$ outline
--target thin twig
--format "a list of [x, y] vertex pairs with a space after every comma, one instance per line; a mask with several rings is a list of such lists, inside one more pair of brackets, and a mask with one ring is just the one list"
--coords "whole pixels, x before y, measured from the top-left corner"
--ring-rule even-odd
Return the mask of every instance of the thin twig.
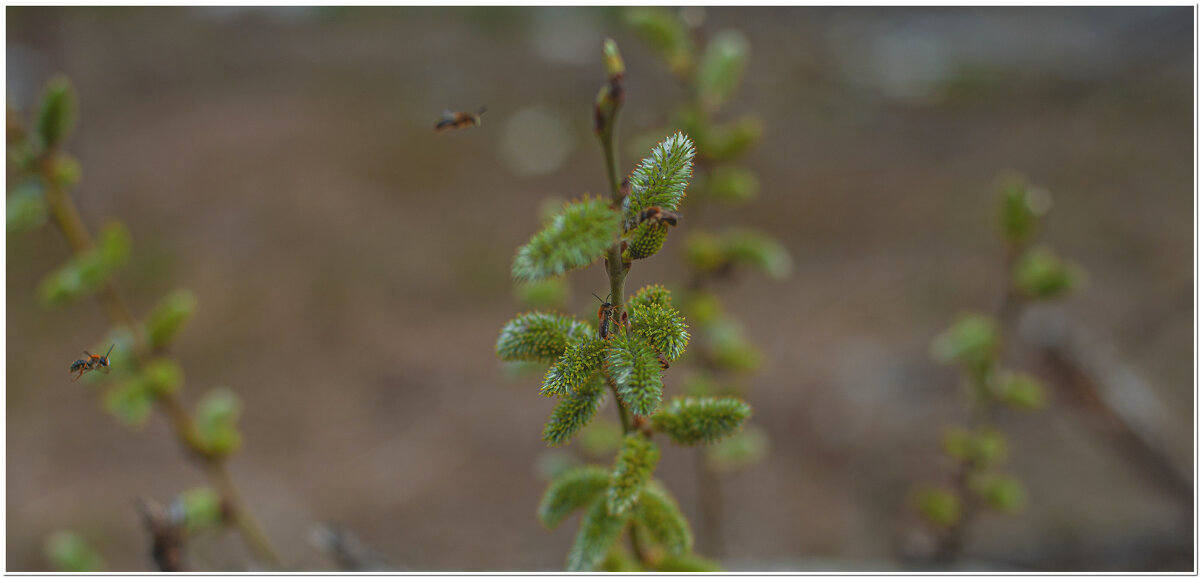
[[[253, 517], [244, 505], [228, 472], [224, 456], [214, 455], [205, 448], [199, 437], [194, 421], [174, 392], [163, 392], [155, 396], [156, 406], [165, 415], [188, 454], [201, 459], [204, 470], [225, 500], [231, 505], [235, 523], [257, 557], [271, 566], [280, 566], [280, 559]], [[57, 150], [49, 150], [40, 160], [37, 166], [45, 183], [45, 196], [55, 223], [75, 253], [81, 254], [94, 249], [94, 242], [71, 197], [57, 184], [53, 174], [54, 163], [57, 159]], [[111, 280], [107, 280], [96, 296], [112, 325], [127, 328], [135, 340], [134, 356], [140, 361], [145, 361], [147, 356], [146, 345], [137, 322]]]
[[180, 572], [185, 570], [184, 557], [184, 532], [179, 520], [172, 519], [166, 507], [152, 500], [143, 498], [138, 501], [136, 505], [145, 527], [151, 538], [151, 556], [160, 572]]
[[[1025, 299], [1013, 288], [1012, 279], [1016, 259], [1023, 247], [1008, 244], [1002, 266], [1003, 287], [996, 309], [997, 326], [1000, 334], [1000, 342], [995, 361], [983, 376], [971, 376], [976, 395], [971, 401], [969, 424], [972, 429], [991, 425], [994, 420], [993, 404], [989, 392], [990, 382], [994, 377], [997, 368], [1002, 362], [1008, 349], [1005, 345], [1025, 305]], [[961, 556], [969, 531], [982, 505], [979, 499], [970, 489], [970, 482], [979, 465], [973, 458], [960, 461], [953, 479], [953, 487], [961, 505], [960, 515], [943, 533], [934, 554], [934, 561], [943, 565], [948, 565], [956, 561]]]

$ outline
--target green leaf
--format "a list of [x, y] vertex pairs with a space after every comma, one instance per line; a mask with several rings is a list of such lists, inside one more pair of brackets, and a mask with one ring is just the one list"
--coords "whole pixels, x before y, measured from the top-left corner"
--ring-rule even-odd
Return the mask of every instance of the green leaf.
[[196, 426], [201, 442], [207, 451], [215, 455], [227, 455], [235, 451], [241, 444], [241, 435], [236, 426], [237, 419], [240, 414], [240, 401], [234, 392], [227, 388], [216, 388], [206, 393], [199, 402], [196, 412]]
[[57, 147], [68, 138], [75, 125], [76, 115], [76, 102], [74, 90], [69, 81], [63, 77], [55, 77], [47, 86], [43, 97], [37, 125], [37, 131], [44, 145], [48, 150]]
[[625, 65], [615, 41], [610, 38], [605, 40], [603, 47], [603, 56], [606, 75], [610, 78], [623, 75], [625, 71]]
[[689, 137], [680, 132], [676, 132], [657, 145], [652, 151], [650, 156], [642, 160], [631, 176], [630, 181], [630, 193], [624, 201], [624, 218], [627, 230], [633, 228], [640, 213], [649, 207], [658, 206], [666, 210], [675, 211], [686, 194], [686, 189], [692, 176], [692, 165], [696, 153], [694, 145]]
[[1000, 431], [990, 428], [983, 428], [973, 431], [960, 428], [949, 428], [943, 435], [943, 448], [950, 457], [975, 464], [979, 468], [986, 468], [1003, 461], [1007, 454], [1007, 441]]
[[28, 179], [16, 185], [7, 198], [7, 233], [12, 234], [34, 230], [45, 224], [48, 218], [48, 208], [42, 188], [39, 182], [33, 179]]
[[732, 397], [716, 398], [703, 398], [686, 397], [673, 399], [662, 411], [651, 418], [655, 429], [667, 435], [676, 443], [685, 445], [710, 444], [728, 436], [739, 430], [752, 413], [750, 406], [743, 401]]
[[52, 159], [53, 164], [51, 168], [51, 180], [59, 189], [66, 190], [75, 186], [81, 178], [82, 174], [82, 170], [78, 161], [69, 155], [61, 153]]
[[958, 427], [948, 428], [943, 434], [942, 443], [944, 451], [951, 457], [960, 460], [965, 461], [971, 458], [972, 454], [972, 437], [969, 431]]
[[642, 489], [641, 496], [633, 510], [634, 519], [646, 532], [653, 541], [663, 547], [670, 556], [682, 556], [690, 552], [693, 546], [693, 535], [689, 525], [672, 496], [657, 480], [652, 480]]
[[1013, 476], [996, 474], [983, 476], [972, 481], [972, 488], [989, 506], [998, 511], [1008, 513], [1019, 511], [1025, 504], [1025, 491], [1020, 481]]
[[105, 393], [103, 401], [105, 409], [125, 425], [135, 428], [141, 428], [145, 423], [151, 412], [153, 406], [155, 395], [143, 378], [135, 377], [125, 381], [110, 389]]
[[756, 231], [744, 229], [735, 229], [727, 232], [724, 236], [725, 254], [729, 260], [735, 263], [749, 266], [759, 269], [775, 279], [784, 279], [789, 276], [792, 268], [791, 257], [783, 245], [766, 234]]
[[67, 531], [57, 531], [47, 538], [44, 545], [44, 552], [54, 569], [61, 572], [101, 572], [105, 570], [106, 563], [104, 559], [85, 539], [75, 532]]
[[132, 238], [127, 228], [119, 222], [113, 222], [105, 226], [101, 231], [97, 239], [98, 249], [105, 267], [111, 272], [126, 263], [131, 252], [132, 244]]
[[754, 172], [744, 167], [727, 165], [720, 165], [709, 173], [706, 184], [706, 191], [711, 197], [723, 202], [734, 204], [744, 203], [754, 199], [759, 193], [759, 181]]
[[723, 572], [724, 570], [721, 566], [714, 561], [692, 553], [676, 556], [666, 555], [659, 559], [655, 566], [655, 570], [661, 572]]
[[538, 507], [538, 518], [547, 529], [554, 529], [567, 517], [576, 510], [582, 508], [595, 501], [603, 508], [604, 500], [597, 499], [606, 491], [609, 479], [609, 470], [599, 466], [584, 466], [570, 470], [556, 478], [549, 484]]
[[652, 305], [648, 306], [633, 306], [629, 307], [631, 329], [645, 340], [657, 351], [661, 353], [670, 361], [678, 360], [685, 351], [690, 338], [687, 325], [678, 311], [668, 305]]
[[602, 376], [598, 373], [584, 385], [577, 388], [557, 405], [544, 429], [543, 440], [552, 445], [561, 445], [567, 443], [577, 432], [588, 424], [596, 414], [604, 398], [605, 392]]
[[530, 241], [519, 249], [512, 267], [513, 277], [520, 282], [529, 282], [562, 275], [569, 270], [587, 266], [602, 256], [615, 240], [620, 227], [620, 216], [610, 208], [608, 202], [601, 199], [585, 199], [566, 204], [562, 210], [544, 229], [532, 237]]
[[637, 307], [642, 307], [652, 305], [671, 306], [671, 292], [659, 284], [652, 284], [639, 289], [627, 302], [630, 309]]
[[1068, 294], [1080, 284], [1082, 279], [1082, 270], [1073, 264], [1062, 261], [1053, 251], [1045, 247], [1039, 247], [1026, 252], [1017, 263], [1014, 272], [1014, 286], [1026, 297], [1038, 299], [1050, 299]]
[[1037, 378], [1024, 374], [1008, 373], [1001, 376], [998, 380], [995, 394], [997, 399], [1015, 409], [1022, 410], [1035, 410], [1044, 407], [1046, 402], [1046, 388]]
[[932, 343], [931, 352], [934, 359], [942, 363], [959, 363], [977, 371], [991, 366], [995, 360], [999, 345], [999, 330], [991, 317], [977, 314], [966, 314], [959, 317], [952, 326], [937, 336]]
[[145, 331], [146, 339], [152, 349], [159, 349], [168, 346], [183, 328], [194, 313], [197, 303], [196, 297], [189, 291], [180, 289], [170, 292], [158, 302], [145, 321]]
[[729, 472], [749, 466], [760, 461], [766, 456], [769, 446], [769, 439], [766, 433], [759, 428], [751, 426], [745, 426], [742, 430], [733, 434], [709, 447], [707, 451], [708, 462], [710, 467], [717, 472]]
[[662, 392], [662, 383], [661, 379], [662, 367], [653, 348], [636, 334], [625, 335], [621, 334], [611, 340], [612, 344], [608, 360], [608, 372], [615, 383], [621, 400], [636, 415], [644, 416], [653, 414], [661, 404]]
[[947, 490], [939, 488], [924, 488], [915, 493], [914, 500], [917, 510], [929, 521], [940, 526], [951, 526], [961, 517], [961, 503], [957, 495]]
[[179, 497], [183, 507], [185, 524], [188, 532], [193, 533], [205, 529], [219, 528], [223, 522], [221, 500], [217, 493], [208, 487], [196, 487], [183, 492]]
[[1047, 213], [1051, 203], [1049, 194], [1041, 189], [1031, 187], [1018, 178], [1013, 177], [1003, 184], [1000, 199], [1000, 228], [1003, 238], [1013, 245], [1021, 246], [1030, 242], [1035, 236], [1040, 219]]
[[709, 43], [702, 60], [697, 78], [697, 89], [700, 97], [707, 106], [714, 108], [728, 101], [739, 85], [749, 56], [749, 44], [744, 34], [737, 30], [727, 29], [718, 32]]
[[568, 555], [566, 569], [571, 572], [582, 572], [593, 571], [606, 557], [609, 551], [620, 536], [629, 516], [627, 513], [615, 516], [608, 513], [604, 500], [594, 500], [584, 514], [579, 531]]
[[644, 487], [651, 477], [660, 457], [660, 451], [656, 445], [637, 431], [626, 435], [621, 450], [616, 458], [606, 496], [606, 501], [609, 513], [615, 515], [625, 514], [638, 500]]
[[561, 396], [573, 391], [588, 380], [600, 370], [610, 342], [590, 335], [568, 345], [556, 363], [549, 368], [545, 375], [540, 393], [546, 396]]
[[102, 287], [109, 277], [110, 271], [105, 265], [101, 254], [94, 249], [72, 257], [68, 262], [46, 276], [39, 285], [38, 291], [41, 302], [47, 306], [61, 305], [76, 301], [94, 293]]
[[176, 392], [181, 388], [184, 377], [182, 369], [175, 361], [165, 358], [158, 358], [149, 362], [142, 370], [142, 379], [145, 385], [153, 394], [160, 394]]
[[971, 439], [971, 456], [974, 462], [981, 467], [987, 467], [1003, 461], [1007, 455], [1007, 441], [1003, 434], [998, 430], [991, 428], [986, 428], [975, 431]]
[[556, 277], [522, 284], [516, 286], [516, 298], [524, 305], [536, 308], [563, 308], [566, 302], [569, 294], [569, 288], [565, 279], [561, 277]]
[[647, 6], [631, 8], [625, 12], [627, 22], [658, 56], [664, 60], [675, 75], [685, 75], [692, 67], [692, 48], [689, 36], [682, 21], [671, 11], [663, 7], [653, 7]]
[[585, 323], [564, 315], [544, 312], [533, 312], [520, 315], [507, 323], [502, 330], [496, 345], [496, 353], [502, 361], [531, 361], [554, 362], [563, 354], [569, 344], [594, 333], [595, 329]]
[[128, 230], [121, 223], [111, 223], [102, 230], [97, 240], [97, 247], [76, 255], [64, 265], [44, 278], [39, 287], [39, 296], [45, 305], [58, 305], [70, 302], [89, 295], [101, 288], [115, 270], [125, 263], [130, 252], [131, 240]]

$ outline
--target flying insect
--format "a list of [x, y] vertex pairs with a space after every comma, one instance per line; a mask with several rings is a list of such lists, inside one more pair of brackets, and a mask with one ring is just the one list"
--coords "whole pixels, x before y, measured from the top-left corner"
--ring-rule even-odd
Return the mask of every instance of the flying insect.
[[476, 113], [444, 111], [441, 119], [435, 124], [434, 129], [435, 134], [440, 134], [448, 131], [453, 130], [477, 126], [481, 126], [481, 116], [487, 111], [487, 107], [481, 107]]
[[72, 381], [76, 381], [85, 373], [99, 369], [106, 373], [108, 372], [110, 367], [109, 356], [115, 344], [112, 344], [104, 356], [96, 355], [92, 354], [86, 350], [83, 351], [88, 357], [85, 359], [79, 359], [73, 362], [70, 367], [70, 373], [79, 372]]

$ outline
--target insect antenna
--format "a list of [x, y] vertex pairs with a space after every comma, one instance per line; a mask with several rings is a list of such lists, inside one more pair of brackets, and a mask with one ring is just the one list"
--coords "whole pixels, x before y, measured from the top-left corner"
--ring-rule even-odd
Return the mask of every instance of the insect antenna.
[[110, 348], [103, 357], [108, 358], [111, 353], [111, 352], [115, 346], [115, 343], [111, 344], [110, 343]]

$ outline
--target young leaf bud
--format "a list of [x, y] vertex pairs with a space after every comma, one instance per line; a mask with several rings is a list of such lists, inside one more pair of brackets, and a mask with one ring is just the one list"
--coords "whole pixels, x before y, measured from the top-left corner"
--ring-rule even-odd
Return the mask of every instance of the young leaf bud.
[[57, 147], [68, 138], [75, 124], [76, 108], [75, 96], [73, 88], [67, 79], [60, 77], [51, 81], [47, 87], [43, 99], [38, 121], [38, 133], [41, 138], [43, 146], [47, 149], [53, 149]]

